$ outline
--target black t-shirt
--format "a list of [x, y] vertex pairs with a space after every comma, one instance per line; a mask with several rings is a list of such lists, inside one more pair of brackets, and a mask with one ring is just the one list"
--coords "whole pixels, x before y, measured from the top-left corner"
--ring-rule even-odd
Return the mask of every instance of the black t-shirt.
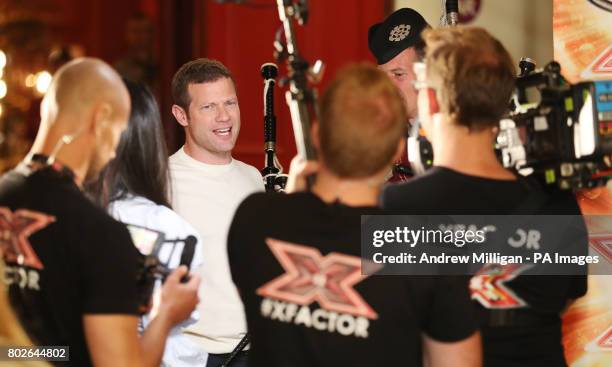
[[[478, 277], [472, 278], [471, 291], [480, 315], [486, 366], [565, 366], [561, 341], [561, 327], [560, 314], [568, 301], [586, 294], [586, 276], [515, 276], [509, 273], [508, 278], [513, 279], [503, 283], [510, 291], [509, 295], [515, 298], [511, 307], [495, 304], [495, 300], [485, 298], [487, 284], [480, 282]], [[442, 167], [434, 167], [425, 174], [406, 183], [386, 186], [381, 197], [383, 208], [410, 214], [476, 214], [503, 215], [514, 214], [581, 215], [580, 210], [574, 196], [569, 192], [534, 193], [535, 189], [522, 180], [499, 180], [467, 175]], [[490, 322], [503, 312], [509, 315], [510, 308], [517, 326], [508, 326], [509, 322], [502, 326], [492, 327]], [[584, 242], [585, 250], [589, 243], [585, 235]], [[531, 205], [535, 198], [540, 202], [535, 206]], [[509, 272], [514, 268], [510, 264]]]
[[82, 193], [69, 176], [47, 167], [27, 175], [23, 166], [4, 175], [0, 180], [0, 221], [4, 240], [1, 244], [6, 264], [5, 280], [8, 284], [10, 301], [23, 327], [36, 345], [70, 346], [70, 362], [58, 365], [89, 366], [91, 362], [84, 335], [83, 316], [87, 314], [138, 314], [137, 285], [138, 254], [130, 239], [127, 229], [89, 201]]
[[454, 277], [361, 276], [360, 251], [360, 214], [378, 214], [378, 209], [349, 207], [339, 204], [328, 205], [309, 192], [287, 195], [258, 193], [250, 196], [238, 208], [229, 232], [228, 247], [232, 275], [244, 303], [252, 343], [250, 357], [254, 366], [318, 366], [416, 366], [421, 364], [421, 332], [439, 341], [458, 341], [471, 335], [477, 328], [467, 289], [456, 285]]

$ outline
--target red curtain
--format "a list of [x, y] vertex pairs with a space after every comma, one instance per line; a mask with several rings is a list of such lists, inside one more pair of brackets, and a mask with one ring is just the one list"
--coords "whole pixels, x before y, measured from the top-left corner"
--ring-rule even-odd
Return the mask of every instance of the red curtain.
[[[241, 112], [242, 129], [234, 153], [235, 157], [259, 168], [263, 167], [263, 80], [260, 74], [260, 66], [266, 62], [274, 62], [272, 44], [276, 30], [281, 26], [275, 0], [249, 0], [246, 5], [222, 4], [212, 1], [201, 2], [195, 8], [202, 11], [201, 16], [196, 17], [193, 40], [194, 46], [200, 56], [217, 59], [226, 65], [233, 73], [237, 83]], [[318, 58], [326, 63], [325, 77], [318, 87], [320, 93], [337, 70], [348, 63], [366, 60], [373, 61], [367, 47], [367, 30], [370, 25], [383, 19], [388, 6], [387, 1], [357, 0], [310, 0], [309, 4], [310, 16], [307, 24], [303, 27], [297, 26], [298, 49], [306, 60], [312, 63]], [[277, 120], [277, 142], [279, 158], [287, 171], [289, 161], [295, 154], [295, 146], [289, 114], [284, 98], [284, 89], [277, 88], [275, 101]], [[279, 73], [284, 75], [284, 66]]]

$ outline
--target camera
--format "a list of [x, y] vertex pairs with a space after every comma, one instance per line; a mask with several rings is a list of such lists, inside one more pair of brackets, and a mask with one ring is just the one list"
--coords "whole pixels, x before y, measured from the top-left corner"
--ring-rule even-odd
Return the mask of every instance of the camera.
[[[197, 240], [196, 236], [190, 235], [182, 239], [166, 239], [164, 233], [147, 228], [130, 224], [126, 224], [131, 236], [132, 241], [139, 252], [139, 266], [137, 276], [138, 297], [141, 314], [147, 313], [149, 308], [150, 301], [156, 284], [158, 280], [163, 283], [167, 277], [172, 271], [169, 264], [172, 260], [176, 251], [180, 250], [180, 255], [179, 266], [184, 265], [189, 268], [194, 257]], [[181, 282], [188, 282], [188, 276], [181, 278]]]
[[554, 61], [548, 64], [541, 70], [535, 70], [535, 62], [524, 57], [519, 64], [521, 72], [516, 81], [516, 88], [511, 103], [509, 115], [500, 121], [496, 147], [500, 159], [505, 167], [513, 169], [522, 175], [535, 177], [547, 187], [557, 187], [563, 190], [586, 188], [605, 185], [612, 173], [612, 80], [593, 81], [570, 84], [562, 77], [560, 65]]

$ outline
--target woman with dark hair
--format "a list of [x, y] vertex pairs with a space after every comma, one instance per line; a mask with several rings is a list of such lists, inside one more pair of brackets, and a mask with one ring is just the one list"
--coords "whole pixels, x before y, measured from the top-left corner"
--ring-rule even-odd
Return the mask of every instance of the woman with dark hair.
[[[127, 128], [122, 134], [117, 147], [116, 156], [103, 170], [96, 181], [87, 185], [90, 195], [116, 219], [126, 224], [132, 235], [134, 243], [144, 254], [149, 254], [155, 243], [163, 243], [159, 246], [158, 259], [171, 270], [179, 266], [183, 250], [188, 242], [195, 242], [195, 252], [189, 268], [192, 273], [202, 264], [202, 251], [200, 238], [195, 229], [171, 209], [169, 197], [167, 151], [162, 129], [158, 106], [152, 94], [146, 86], [129, 81], [124, 80], [131, 98], [131, 112]], [[206, 364], [207, 354], [189, 340], [182, 332], [182, 328], [196, 321], [195, 311], [191, 318], [171, 331], [167, 341], [163, 359], [163, 366], [189, 366]], [[151, 313], [143, 317], [143, 323], [147, 323], [155, 315], [155, 304]]]
[[168, 198], [169, 179], [167, 150], [163, 135], [160, 116], [156, 101], [146, 86], [129, 81], [124, 80], [131, 97], [131, 111], [128, 126], [122, 134], [116, 152], [116, 157], [105, 168], [100, 175], [99, 179], [92, 185], [94, 198], [102, 207], [107, 207], [114, 202], [126, 199], [131, 196], [139, 196], [147, 199], [155, 204], [171, 208], [170, 202]]

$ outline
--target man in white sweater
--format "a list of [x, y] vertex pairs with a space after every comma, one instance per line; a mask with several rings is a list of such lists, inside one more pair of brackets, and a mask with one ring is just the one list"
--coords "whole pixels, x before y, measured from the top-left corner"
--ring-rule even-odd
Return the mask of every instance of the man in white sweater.
[[[202, 279], [200, 290], [201, 301], [198, 307], [201, 319], [187, 330], [188, 335], [210, 355], [207, 367], [220, 366], [247, 331], [243, 307], [236, 288], [231, 279], [227, 254], [227, 234], [232, 217], [239, 203], [248, 195], [264, 189], [262, 177], [257, 169], [232, 158], [231, 153], [240, 131], [240, 113], [234, 80], [229, 70], [216, 60], [198, 59], [183, 65], [174, 76], [172, 83], [174, 103], [172, 112], [179, 124], [185, 128], [185, 145], [170, 157], [170, 165], [172, 188], [172, 204], [175, 210], [196, 228], [201, 235], [204, 252], [204, 263], [200, 272]], [[245, 351], [232, 361], [231, 367], [247, 366]]]

